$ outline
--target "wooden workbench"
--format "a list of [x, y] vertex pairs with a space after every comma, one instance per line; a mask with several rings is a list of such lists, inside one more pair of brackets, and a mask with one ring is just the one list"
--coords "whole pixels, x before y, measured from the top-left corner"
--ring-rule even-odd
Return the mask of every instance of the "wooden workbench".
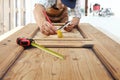
[[[23, 28], [7, 38], [0, 42], [0, 80], [120, 80], [120, 45], [95, 28], [91, 25], [87, 23], [81, 23], [78, 28], [76, 28], [71, 32], [62, 31], [64, 36], [64, 38], [57, 38], [57, 35], [46, 36], [41, 34], [37, 25], [35, 24], [29, 24], [24, 27]], [[64, 60], [62, 60], [43, 51], [37, 48], [33, 48], [25, 49], [24, 51], [24, 48], [16, 44], [16, 38], [17, 38], [20, 37], [34, 38], [36, 43], [37, 43], [46, 47], [63, 55], [66, 57]], [[59, 27], [64, 24], [53, 24], [57, 27]]]

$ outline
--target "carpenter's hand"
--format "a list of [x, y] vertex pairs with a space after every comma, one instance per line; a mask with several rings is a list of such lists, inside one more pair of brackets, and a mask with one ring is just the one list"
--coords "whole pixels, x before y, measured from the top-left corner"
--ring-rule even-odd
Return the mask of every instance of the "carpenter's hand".
[[69, 32], [73, 30], [72, 29], [78, 25], [80, 20], [79, 18], [75, 17], [74, 17], [71, 22], [71, 24], [70, 24], [66, 27], [63, 29]]
[[56, 28], [49, 23], [48, 21], [44, 21], [43, 25], [40, 27], [40, 31], [44, 34], [50, 36], [48, 35], [52, 35], [56, 34]]

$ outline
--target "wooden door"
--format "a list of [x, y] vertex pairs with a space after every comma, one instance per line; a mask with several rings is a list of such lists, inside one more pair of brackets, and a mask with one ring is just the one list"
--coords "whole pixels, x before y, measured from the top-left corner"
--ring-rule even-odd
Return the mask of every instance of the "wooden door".
[[[91, 35], [94, 30], [96, 31], [95, 27], [90, 34], [90, 31], [84, 30], [85, 27], [88, 27], [88, 29], [91, 29], [91, 25], [83, 23], [84, 24], [79, 25], [79, 27], [74, 29], [72, 32], [67, 32], [63, 31], [64, 38], [57, 38], [57, 35], [48, 36], [44, 36], [39, 32], [39, 28], [34, 24], [30, 24], [24, 27], [24, 28], [12, 35], [8, 38], [0, 43], [2, 51], [0, 54], [0, 75], [1, 79], [6, 80], [56, 80], [107, 80], [120, 79], [120, 65], [119, 58], [117, 58], [111, 54], [107, 48], [94, 37], [94, 35]], [[32, 38], [36, 41], [35, 42], [48, 48], [65, 56], [65, 57], [64, 61], [43, 51], [37, 48], [31, 48], [23, 50], [23, 48], [15, 43], [17, 37], [25, 37]], [[59, 24], [55, 27], [59, 27], [60, 24]], [[101, 32], [97, 31], [98, 35]], [[120, 52], [116, 52], [117, 55]], [[11, 52], [6, 52], [6, 51], [10, 51]], [[119, 44], [115, 44], [116, 46]]]

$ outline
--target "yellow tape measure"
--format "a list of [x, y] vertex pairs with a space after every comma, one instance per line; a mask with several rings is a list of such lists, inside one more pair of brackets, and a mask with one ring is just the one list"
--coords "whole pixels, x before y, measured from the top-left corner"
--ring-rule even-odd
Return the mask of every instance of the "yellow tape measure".
[[64, 59], [64, 56], [63, 55], [53, 51], [49, 49], [37, 44], [34, 42], [32, 42], [31, 45], [40, 49], [48, 53], [57, 57], [61, 59]]

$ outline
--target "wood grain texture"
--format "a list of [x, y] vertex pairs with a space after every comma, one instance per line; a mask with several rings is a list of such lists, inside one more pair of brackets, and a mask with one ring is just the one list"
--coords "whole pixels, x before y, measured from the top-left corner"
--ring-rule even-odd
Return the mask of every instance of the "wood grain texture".
[[33, 24], [30, 24], [26, 26], [17, 32], [10, 36], [4, 40], [0, 42], [0, 80], [2, 77], [6, 72], [9, 68], [14, 62], [21, 53], [23, 50], [23, 48], [21, 46], [17, 45], [16, 40], [18, 37], [25, 37], [32, 38], [34, 35], [36, 31], [37, 29], [38, 31], [38, 27]]
[[[63, 38], [79, 38], [83, 39], [83, 38], [79, 31], [75, 28], [70, 32], [68, 32], [62, 29], [61, 31], [63, 35]], [[34, 38], [50, 38], [54, 39], [58, 38], [57, 34], [55, 35], [53, 35], [47, 36], [38, 31], [38, 32]], [[61, 27], [59, 26], [54, 26], [57, 27]]]
[[96, 29], [96, 28], [91, 25], [87, 23], [82, 23], [84, 24], [81, 23], [79, 27], [85, 34], [89, 34], [93, 36], [92, 40], [93, 39], [94, 41], [94, 39], [100, 43], [111, 53], [113, 53], [110, 55], [112, 55], [120, 61], [120, 44], [119, 44], [110, 38], [100, 31]]
[[108, 50], [106, 50], [103, 46], [99, 44], [100, 45], [96, 44], [95, 44], [93, 48], [96, 53], [96, 54], [106, 67], [116, 80], [120, 80], [120, 62], [117, 60], [119, 59], [117, 59], [108, 52]]
[[78, 28], [80, 28], [86, 32], [86, 34], [91, 34], [93, 39], [94, 39], [94, 41], [98, 42], [94, 44], [93, 49], [96, 53], [96, 54], [99, 58], [109, 71], [116, 80], [119, 80], [120, 78], [120, 63], [119, 59], [120, 61], [120, 55], [119, 57], [120, 51], [119, 53], [120, 49], [120, 45], [118, 44], [114, 41], [101, 32], [96, 29], [90, 25], [88, 24], [80, 24], [82, 25]]
[[[2, 79], [5, 80], [104, 80], [115, 80], [113, 79], [119, 80], [120, 78], [120, 58], [119, 54], [120, 46], [115, 42], [105, 35], [98, 30], [93, 27], [89, 24], [84, 23], [79, 25], [78, 29], [74, 29], [72, 33], [67, 33], [65, 38], [61, 39], [61, 40], [54, 35], [50, 36], [44, 37], [38, 32], [37, 34], [38, 27], [34, 24], [30, 24], [28, 28], [27, 27], [16, 33], [12, 36], [11, 36], [4, 41], [0, 42], [0, 44], [2, 48], [1, 50], [4, 49], [4, 51], [1, 51], [4, 53], [0, 53], [0, 63], [0, 68], [1, 76], [7, 71], [7, 72]], [[29, 38], [33, 37], [36, 32], [36, 36], [33, 38], [38, 40], [36, 40], [36, 44], [37, 43], [44, 46], [49, 48], [66, 56], [66, 60], [61, 60], [51, 55], [46, 53], [43, 51], [36, 48], [31, 48], [23, 51], [23, 48], [19, 47], [15, 42], [16, 37], [21, 36], [27, 37]], [[15, 62], [13, 66], [11, 68], [10, 65], [14, 62]], [[6, 70], [10, 67], [9, 71]], [[12, 51], [8, 53], [6, 51]], [[18, 55], [20, 55], [19, 59]], [[8, 47], [11, 46], [12, 44], [12, 47]], [[4, 58], [8, 57], [7, 58], [7, 59]], [[119, 50], [115, 50], [118, 49], [119, 49]]]
[[94, 42], [92, 41], [83, 41], [85, 40], [81, 41], [68, 41], [70, 40], [66, 41], [42, 41], [38, 40], [34, 42], [38, 43], [36, 44], [42, 45], [46, 47], [55, 48], [57, 47], [62, 48], [71, 48], [84, 47], [91, 48], [93, 46]]
[[51, 23], [55, 26], [62, 26], [66, 23]]
[[94, 41], [90, 38], [83, 38], [85, 39], [81, 38], [34, 38], [36, 37], [32, 38], [36, 41]]
[[21, 56], [16, 62], [6, 75], [3, 80], [102, 80], [104, 76], [104, 80], [112, 80], [112, 78], [101, 63], [94, 54], [94, 53], [91, 49], [83, 48], [49, 48], [51, 49], [62, 54], [66, 56], [66, 58], [65, 60], [61, 60], [51, 55], [46, 53], [43, 51], [36, 48], [32, 48], [28, 50], [25, 50]]

